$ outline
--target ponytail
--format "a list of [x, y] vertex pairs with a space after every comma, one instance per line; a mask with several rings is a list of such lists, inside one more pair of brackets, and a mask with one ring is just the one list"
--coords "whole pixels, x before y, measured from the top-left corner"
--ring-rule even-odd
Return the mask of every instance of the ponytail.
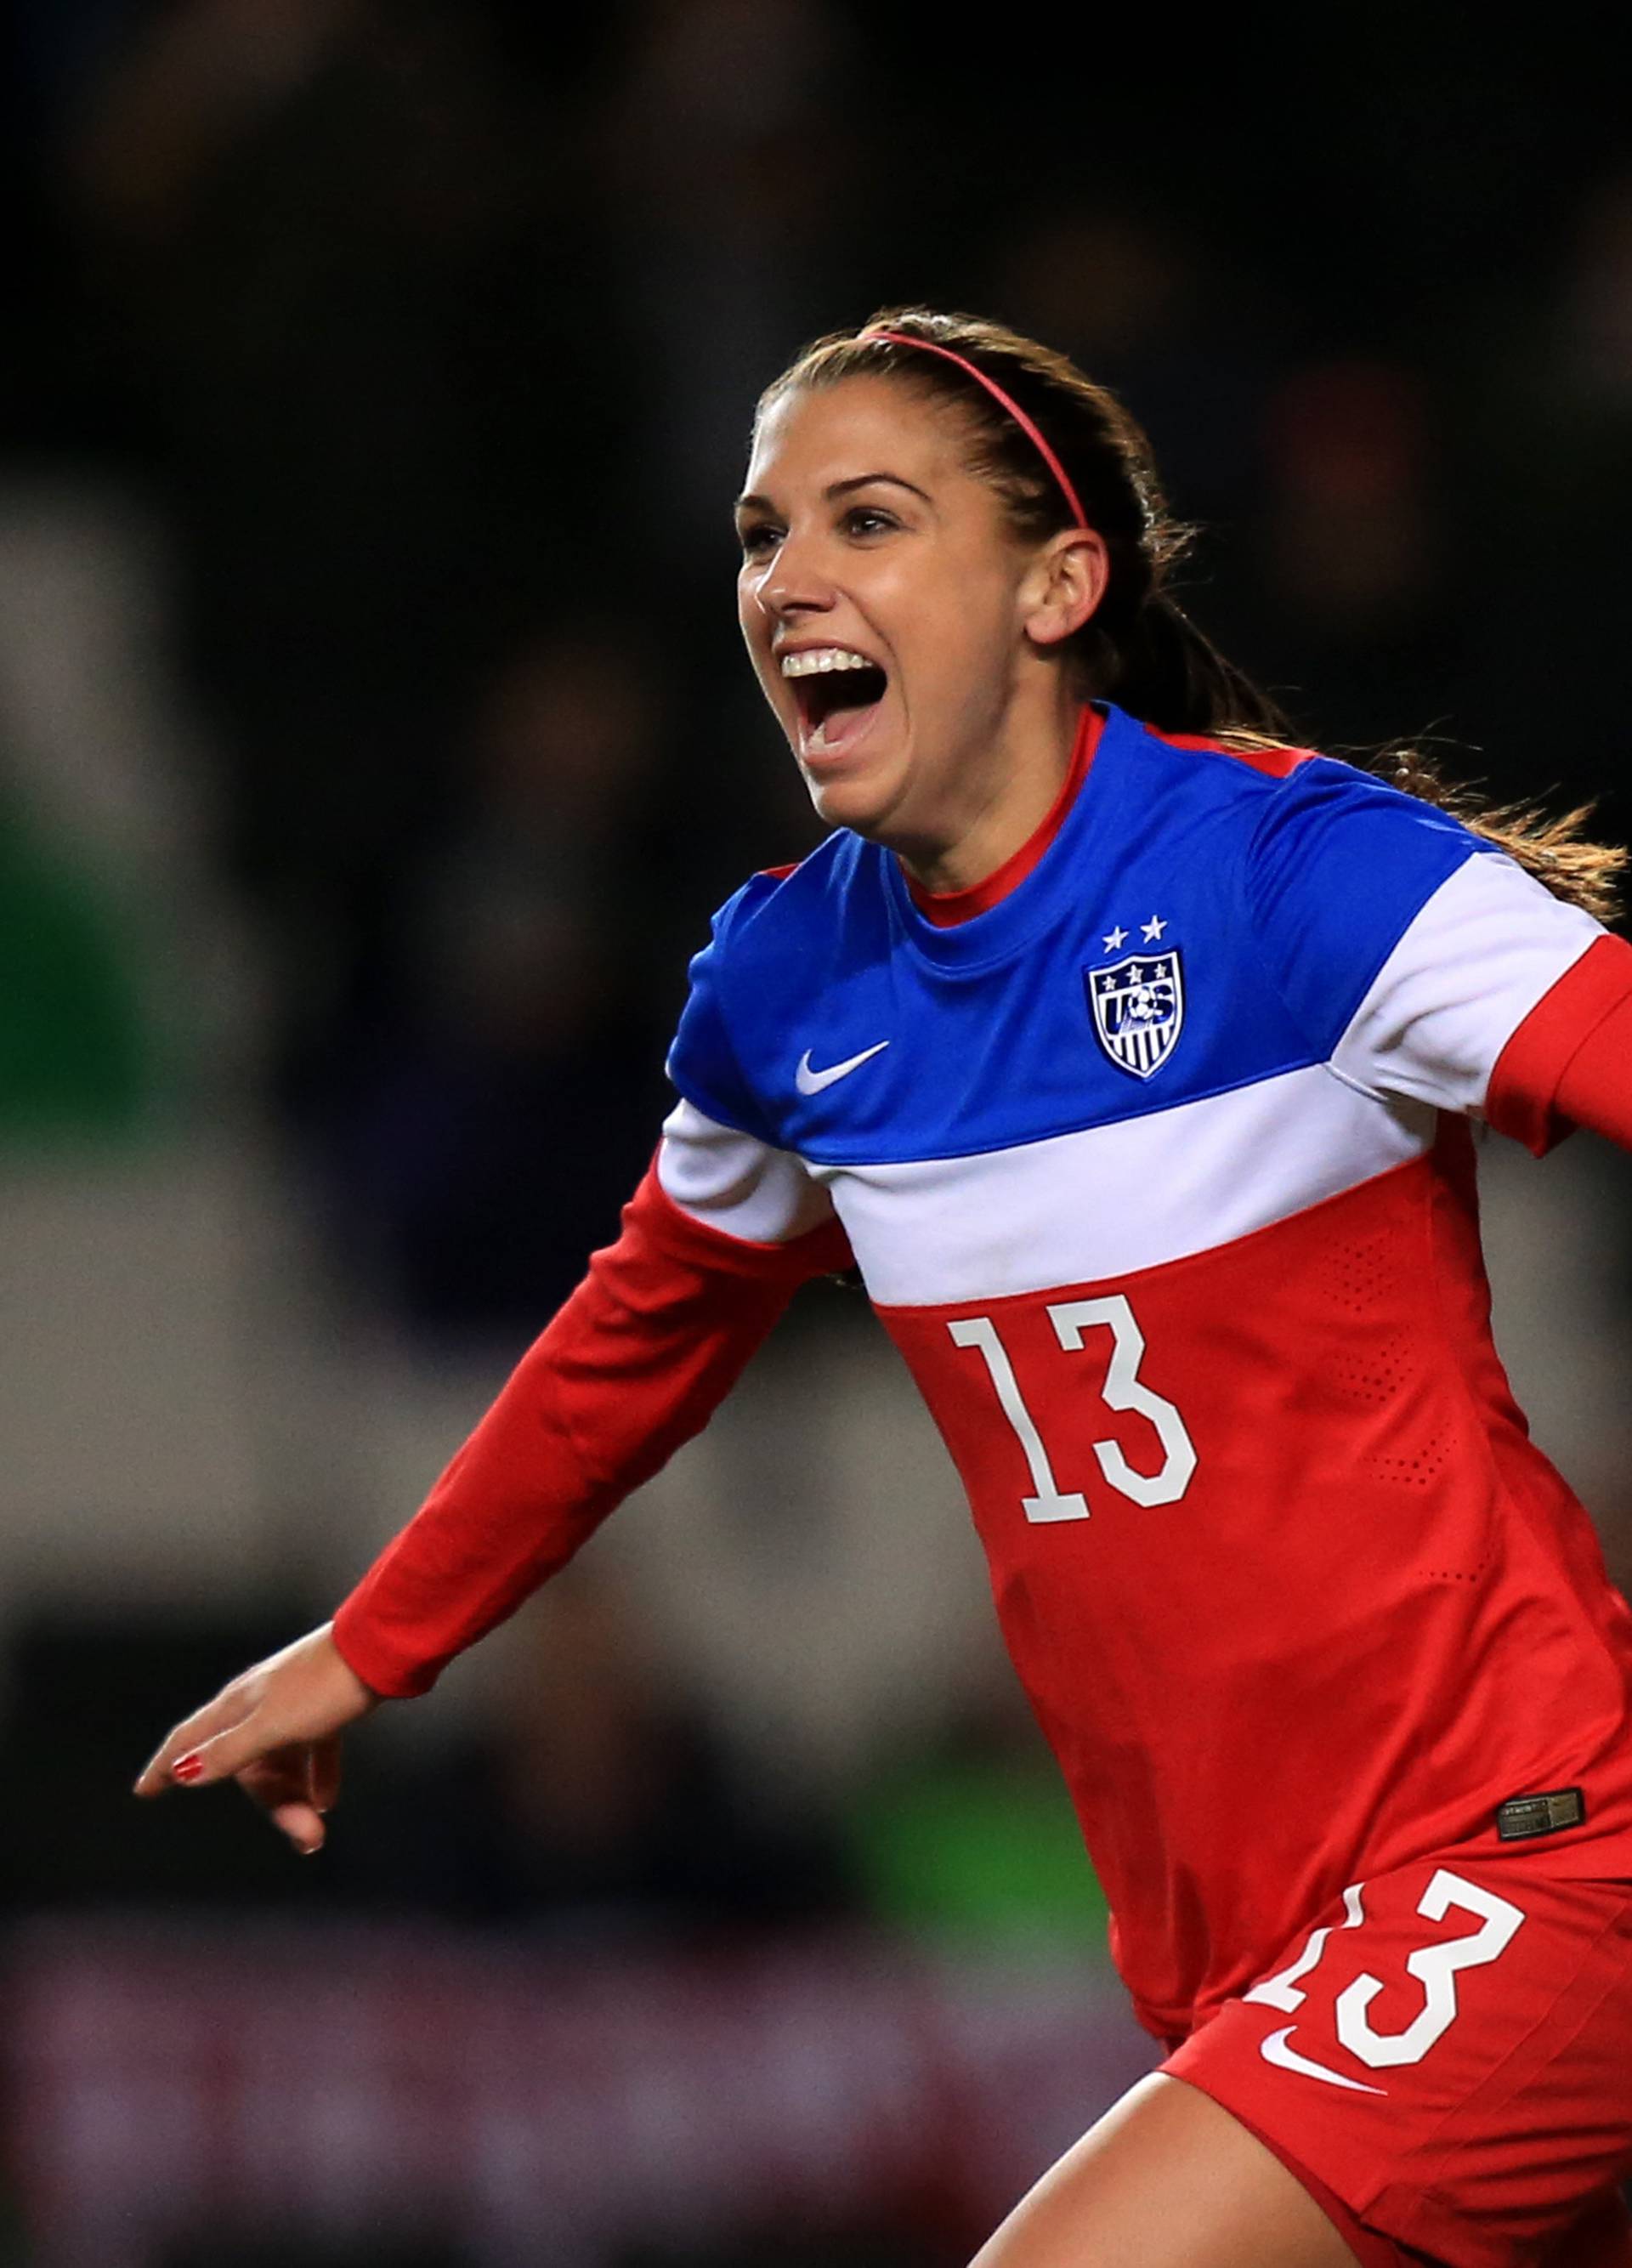
[[1622, 886], [1629, 853], [1622, 847], [1599, 843], [1585, 833], [1595, 807], [1591, 802], [1555, 817], [1536, 801], [1491, 805], [1472, 785], [1448, 778], [1422, 749], [1393, 742], [1375, 754], [1367, 767], [1398, 788], [1446, 812], [1481, 838], [1501, 850], [1561, 900], [1577, 905], [1602, 922], [1613, 923], [1621, 910]]
[[1159, 589], [1143, 603], [1131, 628], [1106, 658], [1113, 665], [1105, 691], [1131, 713], [1167, 733], [1237, 734], [1260, 737], [1266, 745], [1290, 743], [1290, 725], [1273, 699], [1217, 648], [1169, 593]]

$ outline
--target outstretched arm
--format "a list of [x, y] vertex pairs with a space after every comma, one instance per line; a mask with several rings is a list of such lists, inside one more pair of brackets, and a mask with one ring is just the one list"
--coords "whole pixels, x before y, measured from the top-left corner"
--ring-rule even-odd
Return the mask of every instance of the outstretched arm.
[[593, 1256], [586, 1277], [527, 1354], [424, 1504], [327, 1623], [244, 1674], [167, 1735], [136, 1784], [143, 1797], [234, 1777], [302, 1851], [318, 1849], [338, 1786], [338, 1733], [383, 1698], [424, 1693], [450, 1658], [490, 1630], [569, 1558], [604, 1516], [703, 1426], [804, 1280], [849, 1266], [849, 1246], [824, 1197], [793, 1160], [681, 1106], [669, 1123], [661, 1152], [624, 1212], [618, 1242]]

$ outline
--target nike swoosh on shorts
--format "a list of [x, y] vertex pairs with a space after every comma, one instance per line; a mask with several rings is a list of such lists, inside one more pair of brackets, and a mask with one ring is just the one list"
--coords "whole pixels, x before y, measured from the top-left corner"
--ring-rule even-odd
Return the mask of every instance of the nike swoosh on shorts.
[[814, 1095], [845, 1077], [888, 1046], [891, 1042], [887, 1039], [837, 1064], [819, 1071], [812, 1069], [809, 1049], [802, 1057], [796, 1072], [796, 1086], [802, 1095]]
[[1342, 2074], [1303, 2056], [1287, 2044], [1295, 2026], [1288, 2026], [1264, 2038], [1260, 2044], [1261, 2056], [1271, 2065], [1347, 2089], [1381, 2095], [1386, 2091]]

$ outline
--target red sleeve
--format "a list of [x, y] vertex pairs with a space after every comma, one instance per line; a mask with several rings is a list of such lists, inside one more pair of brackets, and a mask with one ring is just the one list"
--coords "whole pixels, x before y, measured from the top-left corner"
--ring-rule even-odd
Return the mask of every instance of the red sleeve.
[[804, 1280], [851, 1265], [843, 1231], [832, 1222], [779, 1247], [741, 1241], [692, 1219], [666, 1197], [651, 1169], [624, 1211], [619, 1241], [592, 1256], [586, 1277], [530, 1350], [414, 1519], [386, 1550], [335, 1614], [333, 1636], [346, 1661], [376, 1693], [401, 1697], [425, 1692], [451, 1658], [506, 1617], [586, 1539], [601, 1519], [704, 1425]]
[[1577, 1125], [1589, 1128], [1627, 1147], [1632, 1147], [1632, 945], [1607, 935], [1596, 942], [1543, 997], [1509, 1039], [1492, 1071], [1484, 1113], [1489, 1123], [1541, 1156]]

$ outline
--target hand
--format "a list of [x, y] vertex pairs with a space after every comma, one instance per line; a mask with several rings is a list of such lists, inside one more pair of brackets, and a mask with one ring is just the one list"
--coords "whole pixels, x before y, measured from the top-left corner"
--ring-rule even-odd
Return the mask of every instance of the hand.
[[340, 1778], [339, 1732], [378, 1705], [379, 1697], [350, 1669], [339, 1651], [326, 1624], [239, 1675], [210, 1703], [173, 1727], [138, 1778], [134, 1792], [143, 1798], [163, 1794], [174, 1786], [193, 1788], [233, 1778], [299, 1851], [309, 1855], [322, 1846], [326, 1833], [324, 1816], [338, 1798]]

